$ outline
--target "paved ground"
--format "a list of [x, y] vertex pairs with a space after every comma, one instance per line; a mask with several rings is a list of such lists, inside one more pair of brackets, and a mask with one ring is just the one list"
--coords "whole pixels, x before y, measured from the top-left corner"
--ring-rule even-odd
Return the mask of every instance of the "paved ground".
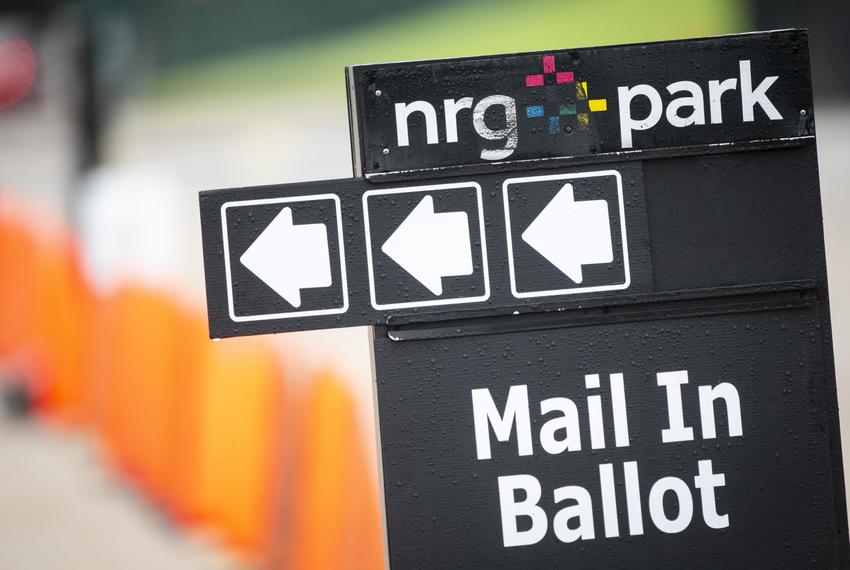
[[28, 421], [13, 420], [0, 415], [0, 568], [11, 570], [79, 569], [84, 570], [223, 570], [237, 568], [224, 554], [198, 538], [188, 536], [173, 527], [134, 493], [103, 468], [91, 443], [78, 434], [70, 435], [60, 430]]

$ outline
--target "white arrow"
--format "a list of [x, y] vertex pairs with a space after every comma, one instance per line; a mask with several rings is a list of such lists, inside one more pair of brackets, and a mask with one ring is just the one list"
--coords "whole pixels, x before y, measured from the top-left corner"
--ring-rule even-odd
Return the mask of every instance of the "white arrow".
[[607, 201], [600, 200], [575, 201], [572, 184], [566, 183], [523, 233], [521, 238], [574, 282], [579, 284], [583, 281], [582, 264], [609, 263], [613, 261], [613, 251]]
[[471, 247], [467, 213], [460, 212], [434, 213], [433, 196], [426, 195], [383, 245], [381, 250], [420, 282], [435, 295], [441, 295], [443, 291], [442, 277], [471, 275], [473, 271]]
[[240, 258], [241, 263], [294, 307], [301, 307], [301, 289], [330, 286], [332, 282], [330, 258], [326, 226], [322, 224], [293, 225], [291, 208], [287, 207], [282, 210], [256, 239]]

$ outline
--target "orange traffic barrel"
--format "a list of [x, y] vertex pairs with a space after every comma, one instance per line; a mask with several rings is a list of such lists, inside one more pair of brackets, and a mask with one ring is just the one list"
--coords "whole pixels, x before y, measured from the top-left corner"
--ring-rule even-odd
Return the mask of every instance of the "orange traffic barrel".
[[97, 342], [94, 358], [100, 361], [92, 366], [98, 372], [97, 393], [100, 419], [108, 452], [116, 467], [160, 504], [168, 504], [172, 473], [172, 456], [173, 419], [179, 410], [175, 396], [178, 379], [178, 362], [182, 355], [182, 314], [176, 303], [160, 292], [137, 286], [126, 286], [107, 301], [108, 314], [101, 316], [100, 323], [104, 328], [93, 335]]
[[331, 374], [326, 373], [319, 376], [311, 385], [304, 402], [294, 411], [293, 424], [294, 433], [285, 456], [286, 486], [278, 503], [283, 510], [278, 516], [275, 528], [277, 543], [272, 556], [274, 568], [282, 570], [376, 570], [384, 567], [384, 552], [375, 469], [369, 464], [354, 402], [342, 383]]
[[198, 522], [201, 511], [197, 490], [201, 476], [200, 453], [202, 422], [202, 405], [208, 378], [207, 367], [213, 343], [208, 339], [206, 319], [199, 312], [184, 310], [181, 315], [179, 325], [180, 355], [176, 362], [173, 415], [171, 422], [169, 455], [171, 466], [171, 476], [168, 493], [168, 507], [173, 517], [182, 524], [191, 525]]
[[72, 234], [42, 214], [12, 201], [7, 196], [0, 204], [0, 333], [0, 360], [10, 376], [26, 387], [31, 399], [44, 411], [59, 419], [76, 422], [83, 419], [82, 407], [88, 310], [90, 295], [80, 270], [78, 252]]
[[196, 499], [203, 522], [221, 539], [249, 559], [257, 559], [267, 547], [279, 437], [283, 396], [282, 376], [276, 354], [266, 342], [257, 338], [222, 340], [211, 345], [200, 398], [198, 442], [198, 470], [199, 480]]
[[38, 401], [41, 409], [53, 418], [68, 423], [82, 423], [85, 419], [85, 357], [89, 331], [88, 322], [92, 297], [81, 271], [77, 249], [70, 234], [64, 234], [49, 242], [43, 243], [36, 258], [37, 272], [35, 281], [31, 283], [36, 301], [33, 307], [34, 328], [32, 340], [34, 366], [39, 375], [37, 380], [40, 390]]

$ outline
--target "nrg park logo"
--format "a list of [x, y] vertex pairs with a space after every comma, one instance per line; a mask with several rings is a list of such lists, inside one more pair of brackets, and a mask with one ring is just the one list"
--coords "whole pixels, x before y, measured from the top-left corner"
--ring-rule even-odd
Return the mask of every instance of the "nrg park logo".
[[[781, 116], [766, 93], [779, 76], [767, 76], [753, 89], [750, 60], [739, 60], [739, 77], [707, 81], [708, 117], [704, 90], [697, 82], [684, 80], [676, 81], [666, 86], [667, 93], [675, 97], [665, 104], [658, 89], [649, 84], [617, 87], [617, 103], [620, 128], [620, 142], [623, 149], [633, 148], [633, 132], [651, 130], [664, 118], [672, 127], [683, 128], [693, 125], [720, 124], [724, 122], [721, 103], [724, 94], [740, 89], [742, 122], [754, 122], [755, 116], [754, 107], [759, 106], [770, 121], [782, 120]], [[557, 136], [562, 132], [569, 133], [575, 128], [582, 130], [587, 129], [592, 118], [608, 112], [608, 100], [604, 98], [590, 98], [588, 81], [578, 80], [572, 70], [557, 71], [554, 55], [543, 55], [542, 72], [525, 75], [524, 84], [525, 88], [540, 89], [544, 99], [543, 104], [526, 105], [519, 113], [525, 120], [538, 122], [539, 126], [532, 129], [536, 136]], [[497, 94], [484, 97], [475, 104], [472, 97], [443, 100], [446, 143], [458, 143], [458, 114], [464, 110], [471, 110], [473, 130], [483, 139], [498, 142], [501, 148], [480, 150], [480, 159], [492, 161], [504, 160], [514, 153], [519, 143], [517, 103], [513, 97]], [[427, 145], [440, 144], [437, 112], [430, 102], [418, 100], [412, 103], [395, 103], [395, 118], [398, 147], [410, 146], [409, 121], [411, 115], [418, 112], [424, 115]], [[484, 117], [491, 108], [500, 111], [502, 128], [489, 127]], [[650, 108], [646, 116], [634, 117], [634, 103], [640, 104], [640, 109]]]

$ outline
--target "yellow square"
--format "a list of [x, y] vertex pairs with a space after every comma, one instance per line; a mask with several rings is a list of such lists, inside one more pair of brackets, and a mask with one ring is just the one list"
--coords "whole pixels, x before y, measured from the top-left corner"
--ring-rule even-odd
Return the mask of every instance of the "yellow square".
[[593, 99], [589, 101], [589, 108], [591, 112], [607, 111], [607, 99]]

